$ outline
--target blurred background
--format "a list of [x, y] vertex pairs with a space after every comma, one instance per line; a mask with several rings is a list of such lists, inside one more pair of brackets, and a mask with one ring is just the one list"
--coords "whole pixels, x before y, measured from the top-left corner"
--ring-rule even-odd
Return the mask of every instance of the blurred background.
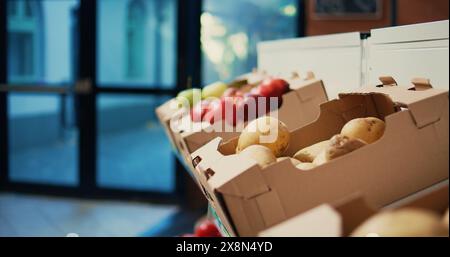
[[[154, 110], [189, 84], [201, 86], [220, 80], [228, 82], [238, 75], [251, 71], [256, 65], [256, 44], [261, 41], [355, 31], [366, 31], [377, 28], [448, 19], [449, 2], [445, 0], [346, 0], [43, 0], [0, 0], [0, 236], [64, 236], [68, 233], [77, 233], [83, 236], [173, 236], [191, 231], [195, 220], [206, 212], [204, 199], [172, 153], [171, 146], [155, 116]], [[351, 15], [342, 15], [346, 10], [352, 10]]]

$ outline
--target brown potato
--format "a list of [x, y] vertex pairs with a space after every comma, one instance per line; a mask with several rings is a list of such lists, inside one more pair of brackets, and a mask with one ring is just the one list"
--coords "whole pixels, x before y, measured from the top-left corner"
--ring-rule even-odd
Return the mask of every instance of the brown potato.
[[267, 166], [277, 162], [276, 157], [275, 157], [270, 149], [264, 146], [258, 145], [253, 145], [248, 147], [238, 154], [254, 160], [255, 161], [263, 168]]
[[352, 139], [358, 139], [362, 140], [368, 144], [373, 143], [378, 140], [383, 136], [385, 129], [385, 122], [377, 118], [371, 117], [367, 118], [360, 118], [352, 120], [345, 124], [341, 131], [341, 134], [348, 137]]
[[304, 171], [312, 169], [316, 167], [316, 165], [312, 163], [301, 163], [299, 164], [295, 167], [302, 170], [306, 170]]
[[312, 163], [317, 156], [330, 144], [329, 140], [325, 141], [323, 141], [302, 149], [296, 153], [293, 157], [298, 160], [302, 162], [308, 162]]
[[275, 118], [268, 116], [264, 116], [253, 121], [248, 124], [242, 132], [238, 140], [238, 144], [236, 149], [236, 153], [240, 152], [252, 145], [261, 145], [266, 147], [270, 149], [276, 157], [280, 157], [286, 150], [289, 144], [290, 134], [285, 124]]
[[281, 158], [277, 158], [277, 162], [279, 162], [289, 159], [294, 166], [296, 166], [302, 163], [303, 162], [301, 162], [298, 160], [293, 158], [287, 157], [279, 157]]
[[371, 217], [354, 231], [351, 236], [356, 237], [372, 237], [370, 236], [378, 237], [431, 237], [444, 236], [448, 235], [448, 230], [443, 225], [440, 218], [436, 213], [426, 210], [411, 208], [404, 208], [399, 210], [382, 212]]
[[358, 139], [351, 139], [345, 136], [341, 135], [337, 135], [331, 138], [328, 146], [314, 159], [313, 163], [317, 166], [321, 165], [327, 162], [349, 153], [354, 151], [366, 145], [366, 143]]
[[327, 159], [326, 150], [324, 150], [314, 159], [313, 163], [314, 165], [319, 166], [324, 164], [329, 161], [331, 160]]

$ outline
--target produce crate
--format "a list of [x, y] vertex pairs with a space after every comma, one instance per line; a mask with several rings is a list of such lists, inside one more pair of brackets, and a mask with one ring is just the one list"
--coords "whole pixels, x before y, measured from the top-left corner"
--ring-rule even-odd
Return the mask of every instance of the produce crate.
[[288, 160], [262, 168], [253, 160], [235, 154], [237, 138], [225, 142], [219, 138], [212, 141], [192, 154], [193, 163], [196, 168], [195, 176], [200, 183], [203, 191], [228, 232], [232, 235], [247, 236], [255, 236], [261, 231], [323, 203], [332, 203], [354, 193], [363, 193], [369, 204], [379, 208], [448, 178], [448, 139], [449, 135], [448, 90], [432, 89], [427, 79], [417, 79], [413, 81], [414, 86], [396, 86], [392, 78], [384, 77], [380, 86], [369, 87], [340, 95], [340, 99], [330, 101], [321, 105], [321, 113], [317, 120], [305, 126], [292, 131], [287, 156], [293, 156], [298, 150], [330, 138], [334, 135], [339, 134], [344, 124], [353, 119], [363, 117], [377, 117], [386, 121], [386, 131], [380, 140], [309, 171], [300, 171]]
[[[292, 129], [297, 128], [305, 125], [312, 121], [318, 116], [320, 104], [327, 101], [327, 97], [324, 86], [321, 80], [314, 78], [313, 73], [307, 73], [310, 75], [305, 79], [298, 79], [288, 80], [290, 85], [290, 91], [282, 96], [282, 105], [276, 110], [269, 114], [275, 115]], [[175, 153], [180, 157], [184, 164], [191, 173], [195, 169], [192, 165], [191, 154], [200, 147], [217, 137], [225, 139], [230, 139], [238, 136], [240, 132], [231, 126], [225, 124], [225, 122], [219, 121], [208, 127], [220, 128], [229, 127], [224, 131], [208, 131], [208, 128], [203, 128], [193, 131], [176, 131], [172, 129], [170, 122], [176, 117], [180, 118], [185, 118], [190, 114], [182, 110], [174, 109], [176, 99], [172, 99], [157, 108], [156, 112], [159, 119], [163, 125], [167, 136], [170, 140]], [[188, 124], [187, 127], [196, 127], [192, 124]]]
[[[334, 205], [326, 204], [316, 207], [306, 212], [259, 233], [259, 236], [266, 237], [336, 237], [349, 236], [360, 226], [371, 217], [382, 212], [398, 210], [405, 208], [412, 208], [430, 211], [441, 216], [443, 220], [449, 204], [449, 186], [448, 180], [400, 200], [381, 209], [374, 208], [368, 204], [363, 195], [354, 195], [346, 198]], [[365, 236], [380, 236], [373, 234], [369, 234]]]

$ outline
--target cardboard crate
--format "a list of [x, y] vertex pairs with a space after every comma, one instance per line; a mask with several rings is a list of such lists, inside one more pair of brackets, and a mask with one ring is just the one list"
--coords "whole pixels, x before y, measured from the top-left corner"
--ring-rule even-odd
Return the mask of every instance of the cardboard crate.
[[[314, 74], [310, 73], [306, 79], [298, 79], [288, 80], [291, 90], [282, 96], [282, 105], [272, 113], [277, 113], [278, 118], [282, 121], [289, 127], [293, 129], [306, 125], [316, 119], [319, 114], [319, 106], [328, 100], [324, 86], [321, 80], [314, 78]], [[170, 121], [175, 117], [182, 118], [186, 118], [186, 113], [181, 110], [173, 109], [175, 99], [172, 99], [156, 109], [156, 113], [160, 121], [164, 126], [166, 133], [170, 140], [175, 151], [179, 153], [190, 168], [191, 173], [193, 169], [192, 164], [191, 154], [199, 148], [215, 138], [220, 137], [226, 140], [239, 136], [240, 132], [236, 132], [234, 128], [221, 121], [216, 122], [214, 125], [209, 126], [210, 128], [215, 127], [226, 128], [228, 129], [220, 132], [216, 131], [208, 132], [208, 128], [191, 131], [173, 131], [170, 126]], [[187, 124], [188, 127], [193, 124]]]
[[259, 236], [266, 237], [337, 237], [348, 236], [369, 218], [381, 211], [392, 210], [403, 208], [418, 208], [432, 211], [439, 214], [444, 215], [449, 205], [449, 191], [448, 180], [444, 182], [422, 191], [381, 209], [374, 208], [367, 203], [362, 195], [357, 195], [351, 196], [334, 205], [324, 204], [259, 233]]
[[414, 88], [397, 86], [391, 77], [382, 78], [383, 85], [363, 88], [350, 93], [340, 94], [340, 98], [322, 104], [320, 115], [316, 121], [291, 132], [291, 140], [286, 155], [293, 156], [298, 150], [330, 138], [340, 132], [342, 127], [350, 120], [362, 117], [378, 117], [386, 121], [386, 130], [382, 138], [376, 142], [351, 153], [308, 171], [300, 171], [288, 160], [274, 164], [263, 169], [252, 160], [234, 154], [236, 148], [237, 138], [225, 142], [220, 138], [215, 139], [192, 154], [193, 163], [196, 168], [196, 176], [205, 194], [228, 234], [243, 236], [255, 236], [261, 231], [323, 203], [331, 203], [357, 192], [364, 194], [368, 203], [379, 208], [448, 178], [449, 161], [448, 157], [449, 121], [448, 90], [432, 89], [428, 80], [414, 80]]

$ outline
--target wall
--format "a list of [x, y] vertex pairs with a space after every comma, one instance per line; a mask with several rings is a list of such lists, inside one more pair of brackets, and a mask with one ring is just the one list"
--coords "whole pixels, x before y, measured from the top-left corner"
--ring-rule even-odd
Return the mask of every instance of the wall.
[[357, 19], [349, 20], [316, 20], [312, 17], [313, 15], [313, 0], [306, 0], [306, 32], [308, 36], [315, 35], [321, 35], [326, 34], [346, 32], [363, 31], [370, 31], [370, 29], [375, 28], [386, 27], [391, 25], [391, 7], [390, 0], [383, 0], [383, 13], [381, 19], [375, 20], [355, 20]]
[[397, 23], [400, 25], [428, 22], [432, 21], [449, 19], [449, 0], [397, 0], [398, 4]]
[[[313, 10], [313, 0], [306, 0], [306, 15], [305, 19], [306, 23], [306, 32], [307, 36], [356, 31], [369, 31], [374, 28], [387, 27], [395, 23], [402, 25], [441, 20], [449, 19], [449, 0], [397, 0], [396, 7], [397, 11], [396, 15], [392, 15], [392, 0], [383, 0], [383, 13], [381, 18], [377, 20], [316, 20], [312, 18]], [[395, 21], [392, 20], [392, 16], [397, 17]]]

